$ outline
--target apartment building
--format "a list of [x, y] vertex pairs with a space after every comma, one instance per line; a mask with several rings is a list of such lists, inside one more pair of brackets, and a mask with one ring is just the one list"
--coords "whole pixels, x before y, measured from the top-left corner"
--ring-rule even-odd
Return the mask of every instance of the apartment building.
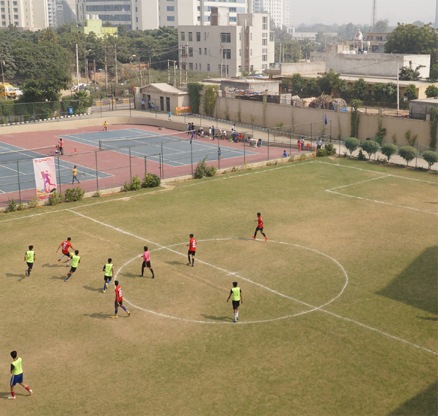
[[290, 11], [289, 13], [290, 7], [289, 0], [253, 0], [253, 13], [267, 13], [270, 15], [270, 19], [274, 21], [276, 27], [280, 28], [284, 25], [289, 25]]
[[269, 67], [274, 61], [274, 39], [273, 34], [269, 29], [269, 15], [265, 13], [249, 14], [237, 14], [236, 25], [219, 24], [227, 20], [223, 15], [227, 16], [226, 11], [212, 7], [211, 26], [185, 25], [178, 26], [178, 34], [180, 49], [180, 54], [179, 58], [181, 67], [200, 72], [210, 72], [221, 75], [221, 77], [236, 77], [241, 76], [243, 72], [261, 72]]
[[48, 5], [47, 0], [0, 0], [0, 28], [6, 28], [11, 24], [23, 30], [37, 30], [46, 28], [48, 25]]

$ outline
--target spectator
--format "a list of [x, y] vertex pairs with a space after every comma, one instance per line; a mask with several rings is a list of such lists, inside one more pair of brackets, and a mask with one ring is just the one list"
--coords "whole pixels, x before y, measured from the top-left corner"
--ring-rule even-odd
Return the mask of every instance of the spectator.
[[145, 110], [145, 101], [143, 98], [141, 101], [141, 109], [144, 110]]
[[284, 150], [283, 155], [283, 157], [287, 157], [287, 153], [286, 150]]
[[317, 143], [316, 141], [317, 147], [317, 149], [321, 149], [322, 147], [322, 143], [323, 145], [321, 138], [318, 138]]

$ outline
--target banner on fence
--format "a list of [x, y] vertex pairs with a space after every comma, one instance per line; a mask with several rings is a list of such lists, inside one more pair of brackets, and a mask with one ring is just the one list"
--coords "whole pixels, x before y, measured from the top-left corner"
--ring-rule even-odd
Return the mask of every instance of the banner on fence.
[[175, 115], [179, 116], [184, 115], [190, 115], [192, 114], [191, 107], [189, 106], [187, 107], [176, 107]]
[[45, 157], [47, 158], [33, 159], [34, 173], [38, 200], [48, 199], [53, 191], [57, 190], [56, 173], [55, 165], [55, 161], [54, 157]]

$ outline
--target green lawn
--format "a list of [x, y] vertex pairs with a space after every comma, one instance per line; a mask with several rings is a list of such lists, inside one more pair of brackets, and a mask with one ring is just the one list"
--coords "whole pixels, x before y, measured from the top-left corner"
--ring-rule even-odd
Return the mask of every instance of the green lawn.
[[[0, 415], [220, 415], [297, 415], [302, 416], [437, 415], [437, 355], [438, 349], [437, 258], [438, 175], [344, 159], [333, 162], [327, 158], [322, 162], [299, 162], [178, 184], [172, 189], [136, 192], [0, 216], [0, 262], [4, 301], [0, 342], [3, 388], [0, 392]], [[120, 309], [118, 320], [110, 319], [114, 311], [114, 286], [104, 294], [102, 266], [112, 256], [130, 316]], [[23, 359], [24, 380], [34, 391], [32, 398], [18, 385], [16, 401], [8, 401], [9, 352], [15, 348]], [[81, 264], [68, 283], [63, 282], [68, 269], [57, 261], [56, 247], [69, 235], [81, 256]], [[244, 299], [238, 324], [234, 324], [231, 302], [225, 303], [234, 280], [238, 280]], [[143, 245], [149, 245], [155, 278], [139, 277]], [[35, 245], [36, 264], [30, 277], [25, 277], [23, 256], [29, 244]], [[189, 234], [194, 232], [199, 244], [194, 268], [186, 266]], [[268, 241], [252, 240], [257, 212], [262, 212]]]

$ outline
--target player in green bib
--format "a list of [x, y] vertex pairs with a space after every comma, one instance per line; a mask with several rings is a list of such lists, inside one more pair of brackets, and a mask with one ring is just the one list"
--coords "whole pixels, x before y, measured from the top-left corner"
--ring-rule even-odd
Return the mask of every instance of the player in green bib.
[[230, 292], [227, 303], [232, 296], [232, 301], [234, 313], [234, 318], [233, 322], [236, 322], [239, 318], [239, 311], [240, 301], [241, 301], [243, 305], [243, 298], [241, 289], [237, 286], [237, 282], [233, 282], [233, 287]]
[[27, 385], [23, 383], [23, 378], [22, 359], [18, 356], [17, 351], [12, 351], [10, 354], [13, 360], [11, 364], [11, 368], [10, 371], [12, 375], [10, 383], [11, 389], [11, 396], [8, 397], [8, 399], [16, 400], [15, 389], [15, 384], [19, 384], [23, 387], [32, 395], [32, 391]]
[[67, 282], [71, 276], [76, 270], [80, 261], [79, 250], [75, 250], [75, 252], [74, 254], [70, 253], [69, 256], [71, 260], [71, 268], [67, 275], [67, 277], [65, 280], [65, 282]]
[[104, 276], [104, 283], [103, 292], [104, 294], [107, 288], [108, 288], [108, 284], [110, 283], [113, 276], [114, 270], [114, 265], [112, 264], [112, 260], [110, 257], [108, 260], [108, 263], [103, 266]]
[[28, 268], [25, 272], [26, 277], [27, 276], [30, 276], [31, 270], [32, 270], [35, 259], [35, 251], [33, 251], [33, 245], [29, 245], [29, 250], [25, 252], [24, 259], [26, 261]]

